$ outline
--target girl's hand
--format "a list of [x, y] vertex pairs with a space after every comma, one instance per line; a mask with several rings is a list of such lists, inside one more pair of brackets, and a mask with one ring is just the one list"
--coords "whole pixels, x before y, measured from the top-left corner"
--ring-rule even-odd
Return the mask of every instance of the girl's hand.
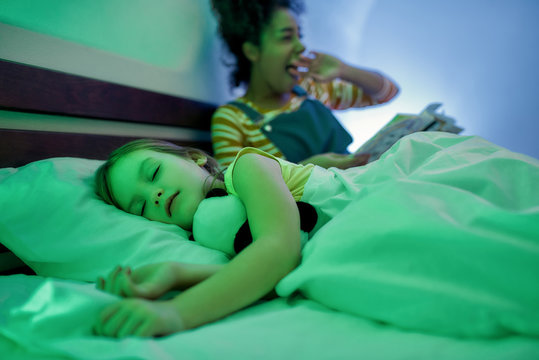
[[106, 279], [99, 277], [97, 283], [98, 288], [105, 291], [119, 296], [128, 297], [137, 297], [149, 299], [154, 299], [158, 298], [174, 288], [177, 282], [180, 263], [166, 262], [165, 263], [149, 264], [132, 271], [130, 267], [124, 267], [118, 266], [108, 275]]
[[327, 54], [311, 51], [308, 56], [300, 55], [300, 58], [294, 65], [308, 69], [303, 74], [304, 77], [312, 77], [315, 81], [324, 82], [328, 82], [340, 77], [345, 64], [335, 57]]
[[165, 335], [185, 330], [181, 317], [171, 302], [165, 301], [159, 302], [140, 299], [126, 299], [110, 305], [103, 310], [99, 316], [94, 326], [94, 332], [98, 335], [121, 338], [128, 336], [140, 336], [147, 337]]

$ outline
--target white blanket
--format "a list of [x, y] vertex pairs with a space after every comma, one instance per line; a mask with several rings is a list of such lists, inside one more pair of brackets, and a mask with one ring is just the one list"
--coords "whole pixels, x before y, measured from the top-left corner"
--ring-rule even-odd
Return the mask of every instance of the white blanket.
[[304, 249], [302, 264], [278, 284], [277, 291], [284, 297], [298, 290], [309, 298], [332, 308], [411, 329], [461, 336], [500, 336], [511, 333], [539, 336], [539, 161], [501, 148], [480, 138], [428, 132], [413, 134], [402, 139], [377, 161], [359, 169], [326, 171], [314, 178], [314, 193], [331, 191], [333, 185], [340, 196], [318, 196], [317, 206], [336, 216], [317, 232]]

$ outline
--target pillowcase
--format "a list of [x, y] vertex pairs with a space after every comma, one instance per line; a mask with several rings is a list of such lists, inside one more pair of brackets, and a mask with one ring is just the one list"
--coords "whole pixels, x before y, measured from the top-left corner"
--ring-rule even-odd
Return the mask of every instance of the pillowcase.
[[173, 261], [193, 263], [224, 263], [229, 260], [224, 253], [203, 247], [187, 239], [190, 234], [176, 225], [155, 222], [124, 212], [102, 201], [94, 192], [94, 174], [102, 161], [77, 158], [52, 158], [31, 163], [20, 168], [0, 168], [0, 201], [2, 208], [0, 215], [0, 241], [39, 275], [87, 281], [94, 281], [99, 276], [106, 275], [117, 265], [128, 265], [134, 267], [162, 261]]

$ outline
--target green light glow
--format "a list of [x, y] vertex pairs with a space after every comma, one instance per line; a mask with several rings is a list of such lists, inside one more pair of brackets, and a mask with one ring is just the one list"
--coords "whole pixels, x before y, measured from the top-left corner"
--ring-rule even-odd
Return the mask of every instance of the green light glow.
[[204, 45], [204, 34], [208, 33], [208, 25], [209, 9], [207, 4], [185, 0], [162, 0], [158, 3], [139, 0], [119, 0], [111, 1], [105, 0], [83, 1], [61, 0], [1, 0], [0, 5], [0, 22], [103, 50], [162, 67], [177, 69], [184, 69], [192, 67]]

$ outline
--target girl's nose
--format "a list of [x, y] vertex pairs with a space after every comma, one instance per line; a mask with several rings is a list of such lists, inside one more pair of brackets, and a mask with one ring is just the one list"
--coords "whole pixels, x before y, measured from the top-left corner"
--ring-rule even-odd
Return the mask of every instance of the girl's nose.
[[158, 189], [154, 194], [153, 199], [154, 197], [153, 201], [155, 205], [158, 205], [164, 201], [163, 195], [164, 191], [160, 189]]

